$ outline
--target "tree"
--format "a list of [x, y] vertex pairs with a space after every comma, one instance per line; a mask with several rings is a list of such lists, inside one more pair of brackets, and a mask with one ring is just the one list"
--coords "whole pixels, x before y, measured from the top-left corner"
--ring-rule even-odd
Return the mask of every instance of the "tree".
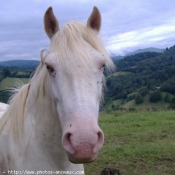
[[147, 88], [146, 87], [142, 87], [144, 88], [141, 88], [139, 92], [142, 97], [145, 97], [149, 92]]
[[170, 106], [171, 108], [175, 109], [175, 97], [173, 97], [171, 101]]
[[126, 91], [122, 91], [120, 95], [120, 98], [125, 99], [127, 98], [127, 92]]
[[5, 77], [10, 76], [10, 72], [8, 68], [3, 68], [3, 71], [2, 69], [4, 76]]
[[167, 93], [164, 97], [164, 101], [169, 103], [170, 101], [171, 103], [171, 96], [168, 94]]
[[111, 106], [112, 110], [116, 110], [116, 107], [113, 103]]
[[157, 102], [161, 100], [162, 96], [161, 95], [161, 91], [159, 90], [157, 90], [155, 91], [151, 93], [150, 92], [150, 96], [149, 101], [152, 102]]
[[137, 95], [136, 95], [135, 99], [135, 103], [138, 104], [144, 103], [143, 102], [143, 97], [139, 94]]

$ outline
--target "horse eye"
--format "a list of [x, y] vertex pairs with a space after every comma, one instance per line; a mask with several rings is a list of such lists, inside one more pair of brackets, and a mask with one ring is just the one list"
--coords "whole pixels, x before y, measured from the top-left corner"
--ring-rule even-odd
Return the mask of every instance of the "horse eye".
[[46, 66], [47, 69], [51, 74], [54, 70], [51, 66], [47, 65]]
[[105, 68], [105, 64], [104, 63], [101, 67], [101, 69], [104, 69]]

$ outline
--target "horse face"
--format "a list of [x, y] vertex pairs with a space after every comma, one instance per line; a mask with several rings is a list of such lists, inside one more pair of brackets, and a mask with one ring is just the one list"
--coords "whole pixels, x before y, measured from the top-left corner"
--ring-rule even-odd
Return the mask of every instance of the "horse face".
[[44, 62], [49, 73], [52, 92], [54, 97], [57, 102], [57, 110], [62, 129], [63, 134], [62, 139], [62, 145], [68, 155], [70, 161], [77, 163], [88, 162], [94, 161], [100, 148], [102, 147], [104, 139], [103, 133], [98, 125], [98, 116], [100, 100], [101, 100], [102, 87], [103, 71], [105, 62], [101, 54], [91, 49], [92, 54], [92, 58], [93, 66], [89, 69], [85, 67], [79, 63], [76, 64], [71, 62], [65, 66], [60, 66], [58, 60], [54, 54], [49, 55]]
[[[58, 21], [53, 12], [51, 6], [46, 12], [44, 18], [44, 24], [46, 33], [51, 39], [51, 47], [58, 48], [57, 52], [51, 48], [50, 53], [45, 60], [45, 64], [50, 76], [50, 82], [53, 95], [57, 103], [57, 110], [62, 129], [62, 145], [67, 154], [70, 161], [76, 163], [81, 163], [94, 161], [100, 148], [102, 147], [104, 140], [104, 136], [102, 131], [99, 127], [97, 122], [98, 120], [99, 105], [101, 97], [102, 85], [103, 69], [105, 62], [104, 56], [91, 46], [88, 41], [89, 38], [84, 39], [82, 35], [87, 36], [87, 31], [85, 28], [84, 34], [78, 33], [81, 27], [72, 34], [63, 39], [62, 36], [65, 36], [64, 29], [60, 31]], [[99, 31], [101, 24], [101, 16], [99, 11], [95, 6], [85, 26], [90, 32], [90, 28], [96, 31], [96, 36]], [[82, 61], [81, 53], [85, 58], [87, 53], [90, 62], [86, 66], [86, 61]], [[67, 32], [69, 35], [72, 30], [71, 26], [68, 24]], [[66, 51], [61, 55], [62, 50], [72, 50], [68, 55]], [[67, 46], [60, 49], [60, 44]], [[85, 40], [81, 43], [76, 40]], [[76, 42], [76, 45], [71, 43]], [[75, 26], [79, 25], [78, 22]], [[82, 48], [82, 50], [76, 47]], [[92, 41], [93, 37], [91, 37]]]

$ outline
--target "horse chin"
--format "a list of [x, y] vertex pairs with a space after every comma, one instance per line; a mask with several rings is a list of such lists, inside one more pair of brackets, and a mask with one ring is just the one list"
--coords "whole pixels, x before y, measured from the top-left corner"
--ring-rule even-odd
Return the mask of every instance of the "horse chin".
[[70, 155], [69, 153], [68, 158], [71, 163], [78, 164], [86, 163], [90, 163], [95, 161], [97, 157], [97, 153], [96, 155], [95, 153], [93, 157], [83, 157], [74, 155]]

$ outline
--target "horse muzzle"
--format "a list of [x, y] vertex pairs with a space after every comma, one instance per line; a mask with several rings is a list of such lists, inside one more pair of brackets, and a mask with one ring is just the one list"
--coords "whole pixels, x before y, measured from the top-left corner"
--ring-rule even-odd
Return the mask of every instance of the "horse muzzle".
[[104, 142], [104, 135], [101, 129], [97, 126], [98, 127], [90, 128], [85, 127], [80, 130], [76, 130], [76, 128], [72, 128], [68, 130], [63, 134], [62, 143], [63, 147], [67, 154], [69, 159], [72, 163], [87, 163], [92, 162], [97, 158], [98, 152], [102, 147]]

